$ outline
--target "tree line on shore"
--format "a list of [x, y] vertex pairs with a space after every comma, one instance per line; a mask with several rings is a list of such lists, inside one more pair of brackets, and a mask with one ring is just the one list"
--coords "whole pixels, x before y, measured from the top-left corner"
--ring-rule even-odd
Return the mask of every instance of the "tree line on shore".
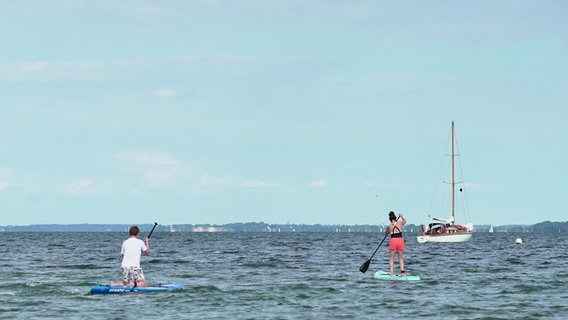
[[[383, 225], [336, 225], [314, 224], [270, 224], [263, 222], [248, 222], [244, 223], [214, 224], [190, 224], [158, 225], [156, 232], [381, 232], [385, 229]], [[122, 224], [34, 224], [36, 225], [18, 226], [0, 226], [0, 232], [127, 232], [130, 225]], [[531, 225], [511, 225], [493, 226], [493, 232], [542, 233], [568, 233], [568, 221], [564, 222], [554, 222], [546, 221]], [[421, 225], [407, 224], [402, 232], [418, 233], [421, 229]], [[475, 232], [489, 232], [491, 225], [475, 225]], [[138, 224], [141, 230], [151, 229], [154, 224]]]

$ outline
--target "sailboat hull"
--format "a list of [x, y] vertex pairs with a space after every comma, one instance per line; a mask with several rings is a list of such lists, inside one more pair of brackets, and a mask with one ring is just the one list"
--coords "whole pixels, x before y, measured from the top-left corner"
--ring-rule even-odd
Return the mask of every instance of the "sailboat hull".
[[472, 237], [472, 233], [460, 233], [458, 234], [450, 234], [434, 235], [436, 236], [430, 235], [421, 235], [417, 236], [417, 241], [420, 243], [432, 242], [435, 243], [451, 243], [468, 242]]

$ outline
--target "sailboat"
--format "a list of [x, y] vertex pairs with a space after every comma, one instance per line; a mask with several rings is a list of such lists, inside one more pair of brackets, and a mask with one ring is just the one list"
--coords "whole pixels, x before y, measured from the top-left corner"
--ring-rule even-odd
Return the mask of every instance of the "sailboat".
[[464, 225], [456, 224], [455, 217], [455, 189], [456, 185], [455, 176], [455, 136], [454, 123], [452, 120], [451, 125], [451, 215], [450, 219], [432, 218], [433, 220], [425, 229], [424, 225], [417, 237], [417, 241], [420, 243], [432, 242], [441, 243], [447, 243], [466, 242], [472, 238], [474, 228], [472, 222]]

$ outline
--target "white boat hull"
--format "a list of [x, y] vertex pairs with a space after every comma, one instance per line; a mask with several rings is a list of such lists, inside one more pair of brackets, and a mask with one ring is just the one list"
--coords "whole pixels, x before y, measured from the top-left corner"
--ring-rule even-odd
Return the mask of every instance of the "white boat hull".
[[459, 233], [457, 234], [446, 234], [433, 236], [429, 235], [421, 235], [417, 236], [417, 241], [420, 243], [432, 242], [435, 243], [454, 243], [465, 242], [469, 241], [472, 237], [472, 233]]

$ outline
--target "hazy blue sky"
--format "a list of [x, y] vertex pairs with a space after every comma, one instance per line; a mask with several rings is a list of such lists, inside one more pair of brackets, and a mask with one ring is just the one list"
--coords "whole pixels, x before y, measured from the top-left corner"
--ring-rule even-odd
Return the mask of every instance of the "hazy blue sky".
[[259, 221], [270, 223], [374, 224], [386, 222], [389, 209], [405, 213], [410, 223], [426, 222], [452, 119], [455, 123], [471, 221], [478, 224], [536, 223], [544, 220], [567, 221], [563, 197], [568, 159], [568, 1], [331, 1], [210, 0], [192, 1], [0, 1], [0, 225], [51, 223], [216, 223]]

